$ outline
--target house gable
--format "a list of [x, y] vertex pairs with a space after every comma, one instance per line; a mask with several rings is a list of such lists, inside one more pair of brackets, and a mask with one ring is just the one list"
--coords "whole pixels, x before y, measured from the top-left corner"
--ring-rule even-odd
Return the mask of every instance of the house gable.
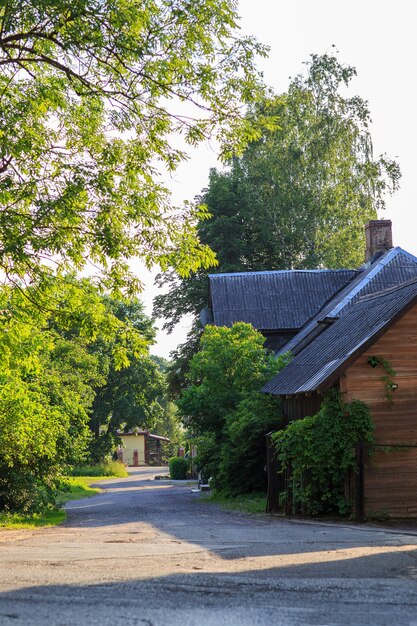
[[[346, 369], [340, 379], [340, 389], [344, 399], [348, 402], [357, 399], [361, 400], [369, 406], [376, 429], [375, 434], [377, 442], [382, 445], [408, 444], [417, 446], [417, 301], [396, 321]], [[386, 360], [395, 373], [391, 380], [397, 385], [388, 402], [385, 377], [387, 374], [382, 363], [372, 367], [369, 362], [371, 356]]]
[[[417, 514], [417, 339], [417, 303], [415, 302], [402, 317], [393, 323], [384, 334], [380, 337], [351, 364], [340, 378], [340, 390], [345, 401], [360, 400], [366, 403], [370, 410], [373, 423], [375, 427], [375, 444], [371, 447], [372, 453], [370, 458], [365, 457], [362, 488], [363, 500], [362, 506], [365, 516], [379, 515], [407, 518], [415, 518]], [[396, 385], [387, 398], [387, 373], [384, 362], [394, 371], [395, 375], [388, 375], [388, 381]]]
[[274, 395], [293, 395], [323, 391], [336, 381], [352, 362], [371, 345], [398, 319], [404, 315], [417, 299], [417, 278], [400, 286], [361, 298], [341, 317], [330, 323], [326, 331], [317, 337], [276, 376], [263, 387], [262, 391]]
[[325, 320], [330, 320], [344, 315], [360, 298], [398, 285], [417, 277], [417, 258], [401, 248], [397, 247], [385, 253], [373, 263], [363, 267], [351, 281], [331, 299], [323, 305], [319, 312], [311, 318], [295, 336], [280, 349], [280, 354], [291, 351], [294, 356], [301, 352], [307, 345], [327, 328]]

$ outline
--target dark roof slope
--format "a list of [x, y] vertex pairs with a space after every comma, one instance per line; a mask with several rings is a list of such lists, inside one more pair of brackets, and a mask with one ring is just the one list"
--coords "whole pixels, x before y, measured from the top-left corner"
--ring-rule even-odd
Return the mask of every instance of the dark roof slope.
[[276, 376], [263, 387], [263, 392], [275, 395], [293, 395], [321, 390], [331, 385], [353, 360], [366, 349], [417, 300], [417, 278], [404, 284], [360, 299], [341, 317], [330, 325], [325, 332], [317, 337]]
[[[313, 316], [297, 334], [279, 352], [284, 353], [290, 350], [296, 355], [312, 339], [321, 331], [317, 328], [320, 321], [326, 318], [332, 318], [344, 315], [359, 298], [365, 295], [378, 292], [398, 285], [417, 277], [417, 258], [399, 247], [395, 247], [386, 253], [369, 266], [365, 268], [329, 301], [325, 304], [317, 314]], [[320, 329], [324, 330], [325, 326], [321, 325]]]
[[133, 430], [125, 432], [121, 430], [118, 430], [117, 433], [120, 436], [137, 436], [142, 435], [148, 438], [167, 442], [171, 442], [169, 441], [171, 440], [166, 437], [153, 434], [148, 431], [140, 430]]
[[356, 274], [356, 270], [284, 270], [280, 271], [256, 272], [225, 274], [213, 274], [209, 276], [211, 305], [213, 313], [214, 324], [218, 326], [230, 326], [235, 322], [241, 321], [250, 323], [259, 330], [298, 329], [317, 313], [326, 301], [347, 284]]

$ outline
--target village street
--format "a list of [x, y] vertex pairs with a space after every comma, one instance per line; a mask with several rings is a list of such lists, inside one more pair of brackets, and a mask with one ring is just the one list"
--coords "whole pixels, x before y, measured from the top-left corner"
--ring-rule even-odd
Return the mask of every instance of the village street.
[[417, 533], [356, 526], [308, 523], [227, 512], [201, 501], [201, 494], [192, 492], [192, 486], [153, 480], [158, 470], [144, 468], [132, 472], [129, 478], [107, 480], [105, 492], [93, 498], [70, 503], [68, 520], [63, 526], [35, 531], [0, 531], [0, 622], [1, 626], [36, 625], [110, 624], [159, 626], [232, 624], [325, 625], [333, 624], [417, 625]]

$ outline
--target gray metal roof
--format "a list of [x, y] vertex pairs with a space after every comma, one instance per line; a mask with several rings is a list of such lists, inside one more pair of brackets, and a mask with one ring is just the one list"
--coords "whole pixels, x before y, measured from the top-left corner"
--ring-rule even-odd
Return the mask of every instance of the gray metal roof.
[[378, 292], [385, 289], [397, 286], [417, 276], [417, 258], [399, 247], [395, 247], [375, 261], [372, 265], [363, 269], [359, 274], [323, 306], [319, 312], [313, 316], [295, 336], [281, 349], [280, 353], [291, 351], [296, 355], [304, 345], [309, 342], [309, 334], [313, 337], [317, 334], [317, 327], [320, 321], [328, 317], [336, 317], [345, 314], [358, 299], [365, 295]]
[[330, 385], [350, 363], [351, 359], [355, 358], [377, 339], [381, 334], [417, 300], [417, 277], [411, 281], [378, 293], [362, 297], [353, 304], [345, 314], [335, 321], [321, 334], [317, 337], [301, 352], [276, 376], [263, 387], [262, 391], [275, 395], [293, 395], [321, 390]]
[[354, 270], [283, 270], [279, 271], [215, 274], [209, 275], [211, 304], [213, 314], [214, 324], [220, 326], [230, 326], [235, 322], [241, 321], [250, 323], [259, 330], [299, 329], [320, 310], [324, 303], [337, 293], [358, 273]]
[[117, 431], [118, 436], [122, 437], [123, 436], [138, 436], [142, 435], [148, 438], [167, 442], [171, 442], [169, 441], [171, 440], [166, 437], [153, 434], [148, 431], [140, 430], [132, 430], [125, 432], [121, 430]]

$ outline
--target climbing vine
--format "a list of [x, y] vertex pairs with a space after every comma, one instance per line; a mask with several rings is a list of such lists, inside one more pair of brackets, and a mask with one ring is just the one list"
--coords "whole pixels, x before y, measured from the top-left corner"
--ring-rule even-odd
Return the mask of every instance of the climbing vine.
[[385, 393], [386, 399], [391, 403], [393, 399], [393, 391], [398, 387], [394, 380], [396, 373], [389, 361], [379, 356], [375, 355], [371, 355], [368, 359], [368, 363], [373, 369], [379, 365], [382, 367], [385, 373], [380, 379], [384, 382], [385, 389]]
[[292, 500], [296, 508], [308, 515], [339, 514], [349, 514], [352, 504], [345, 499], [345, 478], [349, 471], [357, 472], [357, 464], [355, 450], [359, 442], [372, 443], [374, 428], [368, 406], [360, 401], [344, 403], [339, 394], [333, 391], [325, 399], [320, 409], [316, 415], [292, 422], [287, 428], [276, 433], [273, 437], [282, 471], [290, 470], [290, 485]]

